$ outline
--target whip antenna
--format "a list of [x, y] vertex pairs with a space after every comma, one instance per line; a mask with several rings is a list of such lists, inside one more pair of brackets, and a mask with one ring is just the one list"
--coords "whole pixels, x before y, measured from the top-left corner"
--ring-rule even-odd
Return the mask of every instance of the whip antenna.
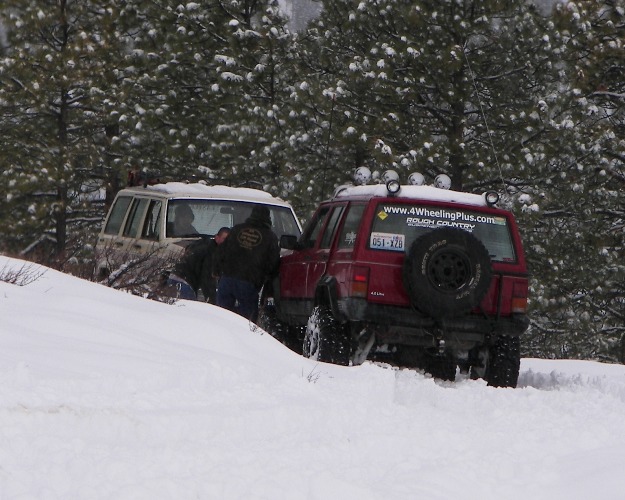
[[488, 134], [489, 140], [495, 159], [496, 164], [498, 168], [500, 176], [500, 179], [503, 185], [504, 193], [508, 193], [506, 185], [504, 179], [502, 170], [494, 144], [491, 131], [484, 111], [482, 102], [478, 88], [476, 84], [475, 76], [472, 70], [471, 65], [464, 46], [462, 48], [472, 80], [474, 88], [476, 92], [480, 109], [481, 114]]

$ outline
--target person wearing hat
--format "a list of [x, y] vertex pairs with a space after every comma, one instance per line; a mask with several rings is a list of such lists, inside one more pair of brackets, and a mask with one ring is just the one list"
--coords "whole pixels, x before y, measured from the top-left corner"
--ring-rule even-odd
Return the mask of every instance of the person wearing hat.
[[214, 273], [220, 276], [217, 291], [217, 305], [235, 312], [255, 322], [258, 310], [258, 295], [265, 282], [278, 271], [280, 255], [280, 250], [277, 237], [271, 229], [272, 225], [269, 208], [265, 205], [257, 204], [253, 208], [250, 216], [242, 223], [234, 226], [219, 250], [214, 269]]

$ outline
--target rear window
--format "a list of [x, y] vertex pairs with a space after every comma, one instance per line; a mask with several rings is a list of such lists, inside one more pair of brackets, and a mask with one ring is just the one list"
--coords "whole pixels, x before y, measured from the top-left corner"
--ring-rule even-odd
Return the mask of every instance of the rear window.
[[376, 250], [407, 252], [414, 241], [420, 236], [434, 229], [444, 227], [458, 228], [470, 232], [482, 242], [488, 251], [492, 260], [503, 262], [516, 262], [516, 257], [507, 218], [487, 213], [461, 209], [444, 208], [432, 206], [400, 204], [379, 204], [376, 209], [368, 244], [369, 248]]
[[[191, 236], [195, 234], [215, 235], [222, 226], [230, 227], [243, 222], [250, 216], [253, 206], [257, 203], [221, 200], [191, 199], [173, 199], [168, 203], [166, 224], [168, 237], [177, 236]], [[300, 236], [300, 231], [292, 211], [287, 207], [268, 205], [270, 211], [273, 232], [280, 238], [284, 234]], [[179, 234], [176, 228], [176, 220], [178, 212], [188, 211], [189, 208], [191, 212], [191, 227]]]

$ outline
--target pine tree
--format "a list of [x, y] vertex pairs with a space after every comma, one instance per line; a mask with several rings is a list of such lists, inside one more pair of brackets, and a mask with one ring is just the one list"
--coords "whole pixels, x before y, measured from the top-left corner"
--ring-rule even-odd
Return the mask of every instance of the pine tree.
[[303, 107], [301, 118], [303, 133], [328, 150], [326, 156], [317, 149], [317, 157], [332, 157], [315, 167], [323, 173], [336, 164], [332, 181], [349, 170], [367, 163], [380, 170], [395, 168], [405, 178], [411, 171], [420, 170], [431, 180], [437, 173], [446, 172], [451, 176], [454, 188], [482, 189], [496, 185], [515, 185], [524, 177], [523, 168], [543, 130], [538, 127], [539, 103], [553, 84], [553, 47], [545, 37], [548, 24], [534, 9], [522, 2], [479, 1], [459, 2], [449, 0], [411, 2], [332, 0], [324, 3], [324, 11], [309, 33], [304, 58], [309, 77], [299, 85]]
[[565, 45], [560, 63], [562, 75], [558, 98], [549, 114], [556, 136], [553, 142], [558, 145], [549, 161], [536, 170], [533, 195], [540, 205], [540, 211], [534, 219], [534, 231], [529, 233], [529, 244], [536, 281], [532, 347], [540, 355], [615, 360], [622, 359], [620, 344], [625, 328], [623, 309], [625, 269], [622, 263], [624, 207], [621, 195], [625, 179], [623, 165], [623, 93], [625, 82], [623, 78], [622, 46], [625, 10], [622, 2], [572, 2], [558, 7], [554, 19]]
[[2, 164], [3, 217], [0, 223], [0, 231], [5, 248], [11, 251], [36, 252], [39, 247], [42, 257], [53, 257], [61, 263], [88, 243], [83, 232], [101, 221], [101, 215], [92, 212], [90, 203], [100, 186], [92, 181], [103, 167], [107, 146], [107, 121], [105, 101], [110, 93], [110, 82], [105, 79], [107, 61], [115, 45], [112, 26], [112, 11], [107, 2], [84, 1], [68, 2], [63, 0], [58, 2], [26, 1], [8, 1], [3, 4], [3, 24], [7, 31], [6, 53], [0, 64], [0, 97], [3, 159]]
[[129, 30], [133, 23], [138, 27], [133, 38], [135, 75], [131, 80], [134, 87], [140, 89], [135, 96], [137, 112], [128, 114], [136, 141], [145, 153], [144, 159], [137, 159], [137, 167], [156, 170], [169, 179], [203, 178], [210, 182], [239, 186], [244, 185], [270, 190], [279, 195], [288, 194], [290, 183], [285, 179], [286, 161], [282, 155], [285, 132], [282, 106], [289, 94], [288, 85], [284, 80], [285, 69], [294, 58], [292, 37], [285, 27], [286, 21], [274, 2], [243, 2], [212, 0], [171, 7], [154, 3], [128, 2], [123, 12]]

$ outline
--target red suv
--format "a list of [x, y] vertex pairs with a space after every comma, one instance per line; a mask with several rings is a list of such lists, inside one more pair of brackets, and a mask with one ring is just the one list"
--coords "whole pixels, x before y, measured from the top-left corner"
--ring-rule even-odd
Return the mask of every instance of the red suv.
[[475, 378], [483, 378], [492, 386], [516, 387], [520, 361], [520, 337], [527, 329], [528, 274], [520, 236], [512, 213], [495, 206], [499, 197], [493, 192], [480, 195], [457, 192], [429, 186], [402, 186], [392, 180], [386, 185], [342, 187], [330, 200], [321, 203], [299, 239], [282, 237], [281, 245], [291, 250], [282, 256], [279, 274], [266, 297], [260, 325], [291, 347], [301, 342], [303, 354], [311, 358], [342, 365], [358, 364], [369, 358], [391, 360], [399, 365], [423, 369], [439, 379], [454, 380], [457, 368]]

